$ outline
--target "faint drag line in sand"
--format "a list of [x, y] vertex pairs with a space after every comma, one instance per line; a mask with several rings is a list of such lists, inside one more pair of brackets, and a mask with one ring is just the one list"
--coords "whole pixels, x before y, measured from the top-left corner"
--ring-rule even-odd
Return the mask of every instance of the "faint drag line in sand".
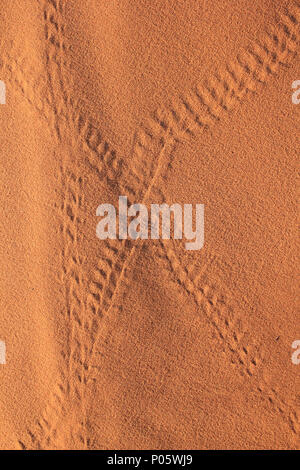
[[[22, 95], [37, 112], [39, 116], [46, 120], [50, 128], [51, 117], [53, 118], [55, 114], [50, 100], [46, 93], [47, 89], [41, 86], [41, 82], [45, 83], [45, 80], [41, 77], [36, 78], [28, 69], [24, 68], [26, 65], [24, 59], [21, 54], [17, 54], [19, 58], [16, 60], [8, 54], [3, 63], [3, 67], [9, 74], [9, 82], [19, 90]], [[54, 388], [49, 401], [40, 419], [36, 420], [32, 430], [28, 429], [27, 434], [30, 441], [29, 445], [19, 439], [17, 444], [20, 449], [34, 448], [41, 449], [52, 444], [54, 448], [55, 446], [52, 439], [56, 437], [56, 426], [60, 416], [64, 415], [66, 410], [64, 406], [65, 398], [67, 391], [67, 387], [64, 379], [62, 382], [57, 384]], [[61, 370], [63, 379], [67, 378]]]

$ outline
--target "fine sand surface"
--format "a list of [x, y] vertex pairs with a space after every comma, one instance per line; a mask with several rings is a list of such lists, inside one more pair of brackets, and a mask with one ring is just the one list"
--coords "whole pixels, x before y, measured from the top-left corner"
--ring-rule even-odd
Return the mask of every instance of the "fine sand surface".
[[[300, 106], [292, 104], [292, 82], [300, 79], [300, 4], [292, 0], [40, 0], [0, 0], [0, 79], [6, 84], [6, 104], [0, 104], [1, 211], [0, 220], [0, 340], [6, 343], [6, 364], [0, 364], [0, 449], [300, 449], [300, 365], [292, 364], [292, 342], [300, 338], [296, 275], [297, 265], [297, 160], [299, 156]], [[205, 204], [205, 244], [200, 251], [186, 251], [183, 240], [99, 240], [96, 236], [96, 208], [103, 203], [117, 204], [119, 195], [127, 195], [130, 203]]]

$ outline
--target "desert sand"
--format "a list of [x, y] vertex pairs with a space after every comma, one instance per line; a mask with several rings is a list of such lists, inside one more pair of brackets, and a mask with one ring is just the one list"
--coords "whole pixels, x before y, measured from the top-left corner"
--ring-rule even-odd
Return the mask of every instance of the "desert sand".
[[[297, 158], [299, 154], [300, 106], [292, 103], [292, 83], [300, 78], [300, 3], [293, 0], [81, 0], [0, 0], [0, 79], [6, 86], [6, 103], [0, 105], [1, 204], [0, 285], [0, 340], [5, 343], [5, 364], [0, 364], [0, 449], [300, 449], [300, 367], [291, 362], [292, 342], [300, 338], [297, 286]], [[202, 250], [186, 251], [183, 240], [99, 240], [96, 236], [96, 208], [103, 203], [117, 204], [120, 195], [127, 196], [130, 203], [205, 204], [205, 241]]]

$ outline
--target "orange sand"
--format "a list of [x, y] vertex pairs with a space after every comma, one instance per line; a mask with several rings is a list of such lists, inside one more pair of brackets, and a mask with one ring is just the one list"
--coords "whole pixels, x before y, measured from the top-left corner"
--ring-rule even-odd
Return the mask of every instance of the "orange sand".
[[[7, 103], [0, 106], [1, 202], [0, 340], [6, 343], [6, 364], [0, 365], [0, 449], [299, 449], [300, 416], [299, 367], [291, 362], [291, 343], [300, 337], [296, 280], [296, 162], [299, 151], [299, 107], [291, 103], [291, 83], [300, 78], [299, 51], [300, 31], [300, 6], [296, 1], [278, 0], [81, 0], [0, 0], [0, 79], [6, 83]], [[183, 241], [101, 241], [96, 238], [96, 207], [102, 203], [117, 204], [118, 195], [127, 195], [132, 203], [205, 203], [205, 245], [200, 251], [185, 251]]]

